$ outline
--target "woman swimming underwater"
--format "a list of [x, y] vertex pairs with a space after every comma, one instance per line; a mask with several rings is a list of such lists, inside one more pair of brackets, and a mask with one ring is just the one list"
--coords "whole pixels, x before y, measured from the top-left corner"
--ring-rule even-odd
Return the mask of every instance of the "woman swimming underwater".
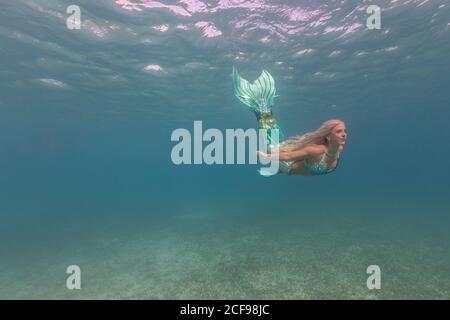
[[[281, 129], [272, 113], [273, 100], [276, 96], [276, 92], [274, 79], [265, 69], [254, 83], [250, 83], [239, 75], [236, 69], [233, 66], [233, 87], [235, 96], [254, 112], [258, 120], [260, 129], [266, 130], [268, 140], [269, 152], [258, 151], [258, 154], [262, 157], [279, 160], [279, 173], [291, 175], [313, 176], [326, 174], [335, 170], [338, 165], [341, 152], [342, 153], [346, 140], [347, 135], [345, 123], [340, 120], [329, 120], [323, 123], [317, 130], [301, 135], [290, 138], [283, 141], [283, 135]], [[274, 174], [261, 169], [260, 174], [264, 176], [270, 176]], [[277, 133], [277, 137], [273, 136]]]

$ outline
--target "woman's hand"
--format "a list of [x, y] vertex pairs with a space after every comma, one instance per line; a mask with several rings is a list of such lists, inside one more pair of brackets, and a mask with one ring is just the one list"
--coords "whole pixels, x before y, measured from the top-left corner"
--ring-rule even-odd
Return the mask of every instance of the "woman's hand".
[[257, 154], [262, 157], [265, 158], [276, 158], [278, 154], [275, 153], [269, 154], [262, 151], [257, 151]]

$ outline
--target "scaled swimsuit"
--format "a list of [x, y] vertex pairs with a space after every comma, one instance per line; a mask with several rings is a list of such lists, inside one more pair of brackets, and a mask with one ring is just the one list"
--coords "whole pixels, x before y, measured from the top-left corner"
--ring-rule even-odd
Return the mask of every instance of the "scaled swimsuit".
[[[303, 160], [304, 162], [303, 167], [308, 174], [312, 176], [323, 175], [329, 173], [333, 171], [338, 167], [339, 161], [339, 155], [338, 153], [336, 165], [332, 169], [327, 169], [325, 159], [328, 156], [324, 152], [321, 159], [318, 163], [314, 164], [309, 163], [307, 160]], [[296, 161], [279, 161], [279, 168], [280, 172], [289, 175], [291, 175], [292, 166]]]

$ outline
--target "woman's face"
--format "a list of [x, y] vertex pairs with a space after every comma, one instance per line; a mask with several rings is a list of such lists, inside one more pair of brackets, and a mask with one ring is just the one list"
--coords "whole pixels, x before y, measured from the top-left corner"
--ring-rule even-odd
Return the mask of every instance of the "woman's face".
[[329, 141], [336, 144], [343, 145], [345, 144], [347, 135], [346, 127], [344, 123], [340, 123], [333, 128], [331, 133], [329, 136]]

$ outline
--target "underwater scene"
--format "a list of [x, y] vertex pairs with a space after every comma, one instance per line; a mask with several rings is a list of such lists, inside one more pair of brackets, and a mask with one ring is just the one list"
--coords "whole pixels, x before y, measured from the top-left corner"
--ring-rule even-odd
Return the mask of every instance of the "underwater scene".
[[[0, 2], [0, 299], [450, 299], [450, 0], [103, 0], [20, 0]], [[258, 153], [260, 162], [249, 161], [257, 155], [250, 139], [234, 147], [227, 132], [240, 129], [246, 132], [283, 132], [282, 144]], [[261, 162], [271, 158], [280, 168], [273, 174], [263, 174]]]

